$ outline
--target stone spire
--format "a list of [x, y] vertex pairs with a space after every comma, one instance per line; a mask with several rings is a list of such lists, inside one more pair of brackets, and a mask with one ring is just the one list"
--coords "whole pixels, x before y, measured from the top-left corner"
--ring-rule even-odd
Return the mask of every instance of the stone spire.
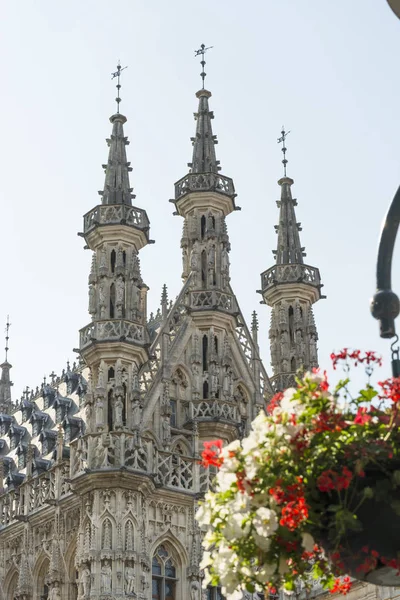
[[209, 110], [209, 105], [208, 100], [211, 96], [211, 92], [202, 88], [195, 94], [199, 101], [198, 113], [194, 113], [195, 120], [197, 120], [195, 137], [191, 138], [193, 145], [193, 153], [192, 162], [188, 164], [192, 173], [217, 173], [220, 169], [219, 162], [216, 158], [215, 147], [217, 143], [217, 136], [213, 135], [211, 121], [214, 117], [213, 112]]
[[12, 365], [8, 361], [8, 354], [9, 330], [10, 326], [9, 319], [7, 316], [5, 344], [5, 360], [0, 366], [2, 371], [0, 381], [0, 413], [10, 414], [12, 406], [11, 395], [11, 387], [13, 384], [10, 379], [10, 372]]
[[118, 113], [111, 116], [110, 120], [113, 126], [111, 136], [107, 141], [109, 148], [108, 163], [103, 165], [105, 172], [105, 180], [104, 189], [98, 193], [102, 198], [102, 204], [121, 204], [132, 205], [132, 199], [136, 197], [132, 193], [133, 188], [130, 187], [129, 174], [132, 170], [130, 164], [127, 160], [126, 151], [126, 146], [130, 143], [125, 135], [123, 127], [127, 120], [122, 114]]
[[303, 257], [305, 257], [304, 249], [301, 245], [299, 232], [301, 231], [300, 223], [296, 222], [295, 207], [298, 201], [292, 198], [291, 187], [294, 181], [287, 177], [283, 177], [277, 182], [281, 187], [281, 199], [276, 203], [280, 208], [279, 223], [276, 229], [278, 235], [277, 246], [277, 250], [273, 252], [275, 256], [277, 265], [292, 264], [304, 264]]
[[271, 363], [274, 373], [271, 382], [275, 389], [284, 389], [293, 384], [296, 372], [318, 366], [317, 345], [318, 336], [311, 306], [321, 298], [321, 282], [319, 270], [314, 267], [304, 264], [305, 253], [300, 241], [301, 224], [296, 221], [295, 207], [298, 203], [292, 196], [291, 188], [294, 180], [286, 176], [277, 181], [281, 188], [281, 197], [277, 204], [280, 209], [279, 224], [275, 227], [278, 237], [277, 248], [274, 252], [276, 264], [261, 275], [261, 292], [265, 303], [272, 307], [270, 334]]

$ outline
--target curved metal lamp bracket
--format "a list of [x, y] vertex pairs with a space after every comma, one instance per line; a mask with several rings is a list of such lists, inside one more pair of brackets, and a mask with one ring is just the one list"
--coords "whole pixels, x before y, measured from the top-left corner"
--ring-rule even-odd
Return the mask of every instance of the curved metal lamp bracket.
[[384, 221], [379, 244], [377, 263], [377, 291], [371, 301], [371, 312], [374, 317], [380, 321], [380, 337], [389, 339], [396, 335], [395, 326], [395, 318], [399, 315], [400, 309], [399, 297], [391, 290], [391, 272], [393, 252], [397, 233], [400, 222], [400, 186], [394, 197], [387, 213]]

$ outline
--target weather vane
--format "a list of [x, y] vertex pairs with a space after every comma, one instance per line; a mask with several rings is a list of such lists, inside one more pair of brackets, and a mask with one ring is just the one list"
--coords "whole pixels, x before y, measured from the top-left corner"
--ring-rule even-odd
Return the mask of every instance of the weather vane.
[[277, 142], [282, 144], [283, 159], [282, 162], [284, 166], [284, 175], [286, 178], [286, 166], [288, 162], [286, 158], [286, 153], [287, 149], [285, 145], [286, 138], [290, 132], [291, 131], [285, 132], [284, 126], [282, 126], [281, 137], [278, 138]]
[[8, 348], [9, 336], [9, 329], [11, 324], [10, 324], [9, 320], [9, 316], [7, 314], [7, 319], [5, 331], [6, 334], [5, 339], [6, 343], [5, 348], [5, 362], [7, 362], [8, 354], [9, 346]]
[[195, 57], [200, 56], [202, 57], [201, 63], [202, 67], [201, 77], [202, 79], [202, 89], [204, 89], [204, 83], [206, 75], [206, 74], [204, 69], [206, 64], [205, 57], [205, 53], [214, 46], [206, 47], [203, 43], [200, 48], [200, 49], [194, 51], [195, 53]]
[[120, 80], [121, 73], [125, 68], [126, 70], [127, 66], [123, 67], [122, 68], [119, 60], [117, 67], [117, 71], [116, 71], [112, 73], [112, 77], [111, 79], [117, 78], [117, 86], [116, 84], [117, 92], [117, 96], [116, 100], [117, 104], [117, 113], [119, 113], [119, 105], [121, 101], [120, 95], [120, 91], [121, 87]]

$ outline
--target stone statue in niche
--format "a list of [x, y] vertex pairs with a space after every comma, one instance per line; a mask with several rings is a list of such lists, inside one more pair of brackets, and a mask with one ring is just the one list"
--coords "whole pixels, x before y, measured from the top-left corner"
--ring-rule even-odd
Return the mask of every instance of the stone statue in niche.
[[302, 315], [300, 303], [297, 300], [295, 304], [295, 308], [294, 321], [296, 326], [300, 326], [302, 323]]
[[190, 600], [201, 600], [201, 585], [198, 580], [193, 580], [190, 585]]
[[136, 578], [135, 569], [132, 565], [128, 564], [125, 567], [125, 593], [128, 594], [134, 594], [135, 592], [135, 580]]
[[198, 364], [193, 362], [192, 367], [192, 371], [193, 379], [192, 377], [193, 387], [193, 392], [197, 394], [200, 392], [200, 369]]
[[123, 411], [124, 405], [123, 400], [121, 395], [117, 395], [115, 402], [115, 428], [118, 429], [122, 428], [123, 424]]
[[107, 256], [105, 248], [104, 247], [101, 251], [100, 255], [99, 268], [104, 270], [107, 269]]
[[140, 302], [140, 290], [138, 286], [134, 283], [132, 283], [131, 292], [131, 308], [134, 312], [139, 310]]
[[296, 352], [298, 360], [300, 364], [303, 362], [304, 358], [304, 350], [305, 350], [303, 338], [301, 330], [297, 330], [295, 335], [296, 341]]
[[94, 466], [95, 468], [99, 468], [108, 464], [107, 449], [104, 445], [101, 436], [97, 437], [97, 442], [94, 453]]
[[217, 395], [219, 387], [219, 368], [216, 364], [212, 370], [211, 377], [211, 394], [213, 398]]
[[98, 395], [96, 401], [95, 409], [95, 413], [96, 427], [98, 431], [102, 431], [104, 426], [104, 399], [102, 395]]
[[122, 267], [124, 266], [123, 257], [123, 251], [121, 247], [119, 247], [117, 251], [117, 255], [116, 266], [118, 267]]
[[287, 331], [283, 331], [281, 334], [280, 342], [281, 348], [281, 357], [287, 359], [289, 356], [289, 335]]
[[192, 248], [190, 256], [190, 268], [193, 273], [193, 284], [196, 286], [198, 283], [197, 279], [198, 277], [198, 273], [200, 266], [200, 259], [199, 254], [198, 243], [199, 242], [195, 241]]
[[191, 236], [192, 238], [197, 236], [198, 226], [197, 228], [197, 223], [198, 221], [196, 213], [195, 212], [191, 218], [190, 226]]
[[277, 343], [276, 338], [274, 335], [271, 340], [271, 347], [270, 345], [271, 351], [271, 363], [273, 366], [277, 364], [278, 360], [277, 353]]
[[222, 247], [221, 256], [221, 263], [222, 283], [223, 287], [227, 287], [229, 283], [230, 279], [229, 274], [229, 266], [230, 268], [229, 256], [227, 250], [225, 246]]
[[283, 359], [282, 364], [282, 371], [285, 373], [289, 372], [289, 361], [287, 359]]
[[125, 283], [122, 275], [119, 275], [116, 281], [116, 318], [123, 318], [123, 309], [125, 302]]
[[60, 585], [58, 581], [55, 581], [53, 585], [49, 595], [49, 600], [61, 600], [61, 592]]
[[81, 576], [80, 580], [82, 587], [83, 593], [83, 597], [85, 598], [89, 597], [91, 589], [91, 572], [89, 566], [86, 564], [84, 564], [81, 572]]
[[209, 247], [207, 259], [208, 275], [208, 284], [211, 288], [214, 284], [215, 276], [215, 246], [213, 245]]
[[92, 282], [89, 286], [89, 313], [93, 316], [96, 312], [96, 296], [95, 287], [93, 283]]
[[169, 417], [164, 417], [162, 423], [162, 435], [163, 441], [165, 445], [169, 445], [171, 442], [171, 428], [169, 420]]
[[282, 302], [279, 308], [279, 324], [282, 325], [287, 324], [287, 311], [286, 306], [284, 302]]
[[99, 286], [99, 297], [100, 317], [105, 319], [106, 315], [106, 309], [107, 305], [106, 296], [106, 282], [102, 281]]
[[310, 346], [310, 361], [313, 366], [317, 365], [318, 360], [317, 355], [317, 347], [316, 340], [314, 335], [311, 335], [310, 339], [310, 343], [309, 348]]
[[207, 215], [207, 232], [214, 232], [215, 227], [214, 226], [214, 222], [215, 218], [213, 216], [211, 212], [210, 211]]
[[137, 427], [140, 423], [141, 417], [141, 407], [140, 400], [138, 399], [134, 399], [132, 403], [132, 415], [133, 425]]
[[112, 585], [112, 570], [108, 560], [105, 560], [104, 563], [101, 568], [101, 589], [102, 593], [111, 593]]

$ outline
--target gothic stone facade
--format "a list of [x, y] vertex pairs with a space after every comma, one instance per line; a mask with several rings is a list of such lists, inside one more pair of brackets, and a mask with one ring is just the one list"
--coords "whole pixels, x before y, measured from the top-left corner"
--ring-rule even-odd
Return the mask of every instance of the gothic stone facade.
[[311, 305], [321, 297], [319, 270], [304, 264], [289, 177], [282, 179], [276, 264], [261, 276], [263, 300], [272, 307], [271, 348], [274, 374], [270, 381], [259, 357], [256, 314], [249, 331], [230, 282], [230, 246], [226, 218], [236, 208], [233, 180], [219, 173], [207, 89], [197, 92], [199, 105], [190, 171], [175, 184], [175, 214], [183, 218], [182, 248], [183, 286], [176, 300], [169, 303], [165, 287], [157, 315], [147, 316], [147, 290], [140, 268], [139, 251], [150, 242], [147, 212], [133, 205], [124, 131], [125, 117], [119, 113], [111, 116], [112, 130], [101, 202], [84, 216], [83, 238], [93, 257], [89, 281], [89, 324], [80, 330], [79, 361], [15, 403], [11, 402], [10, 363], [3, 363], [0, 385], [0, 439], [2, 490], [0, 497], [0, 595], [7, 600], [135, 599], [140, 600], [216, 600], [222, 597], [218, 589], [201, 590], [200, 551], [201, 534], [194, 518], [197, 502], [209, 487], [214, 474], [199, 463], [202, 441], [217, 438], [229, 442], [247, 433], [249, 424], [276, 390], [288, 385], [297, 369], [317, 365], [317, 334]]

